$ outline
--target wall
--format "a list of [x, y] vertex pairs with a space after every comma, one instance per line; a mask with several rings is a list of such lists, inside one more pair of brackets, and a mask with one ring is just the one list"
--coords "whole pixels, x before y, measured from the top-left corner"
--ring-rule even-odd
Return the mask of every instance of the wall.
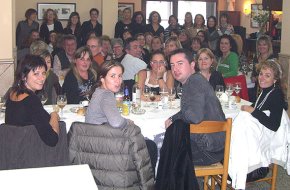
[[141, 0], [118, 0], [119, 3], [134, 3], [134, 11], [141, 11]]

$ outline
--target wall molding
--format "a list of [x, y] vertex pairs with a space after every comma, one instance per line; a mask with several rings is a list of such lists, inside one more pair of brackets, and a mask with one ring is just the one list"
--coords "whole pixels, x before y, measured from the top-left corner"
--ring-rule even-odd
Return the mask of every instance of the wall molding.
[[0, 59], [0, 64], [14, 64], [14, 59], [12, 58], [9, 59], [9, 58], [5, 59]]

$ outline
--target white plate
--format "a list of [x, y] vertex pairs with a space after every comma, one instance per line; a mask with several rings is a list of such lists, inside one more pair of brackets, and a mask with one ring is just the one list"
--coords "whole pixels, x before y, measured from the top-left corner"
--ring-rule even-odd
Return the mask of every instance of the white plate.
[[0, 111], [3, 112], [5, 112], [6, 108], [6, 106], [3, 106]]

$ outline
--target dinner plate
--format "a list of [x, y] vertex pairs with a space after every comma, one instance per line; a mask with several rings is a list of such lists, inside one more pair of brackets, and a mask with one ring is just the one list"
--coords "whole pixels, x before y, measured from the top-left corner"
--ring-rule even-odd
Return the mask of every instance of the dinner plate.
[[133, 108], [131, 112], [136, 115], [141, 115], [145, 113], [147, 111], [145, 109], [133, 110]]
[[82, 107], [73, 107], [69, 109], [71, 110], [70, 111], [74, 113], [78, 113], [76, 112]]
[[7, 107], [3, 106], [0, 111], [3, 112], [5, 112], [6, 108]]

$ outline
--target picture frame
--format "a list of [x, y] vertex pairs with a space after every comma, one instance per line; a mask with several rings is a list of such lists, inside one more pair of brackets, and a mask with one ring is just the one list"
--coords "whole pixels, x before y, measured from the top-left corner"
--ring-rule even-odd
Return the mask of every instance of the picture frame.
[[123, 10], [126, 8], [130, 8], [131, 10], [132, 16], [134, 12], [134, 3], [118, 3], [118, 21], [122, 20], [123, 18]]
[[259, 28], [259, 23], [253, 20], [254, 16], [258, 15], [261, 10], [263, 10], [263, 5], [261, 4], [251, 4], [251, 22], [250, 20], [251, 24], [251, 27], [254, 28]]
[[42, 20], [45, 12], [48, 8], [50, 8], [56, 11], [57, 15], [59, 20], [68, 20], [71, 13], [76, 11], [76, 3], [37, 3], [38, 20]]

